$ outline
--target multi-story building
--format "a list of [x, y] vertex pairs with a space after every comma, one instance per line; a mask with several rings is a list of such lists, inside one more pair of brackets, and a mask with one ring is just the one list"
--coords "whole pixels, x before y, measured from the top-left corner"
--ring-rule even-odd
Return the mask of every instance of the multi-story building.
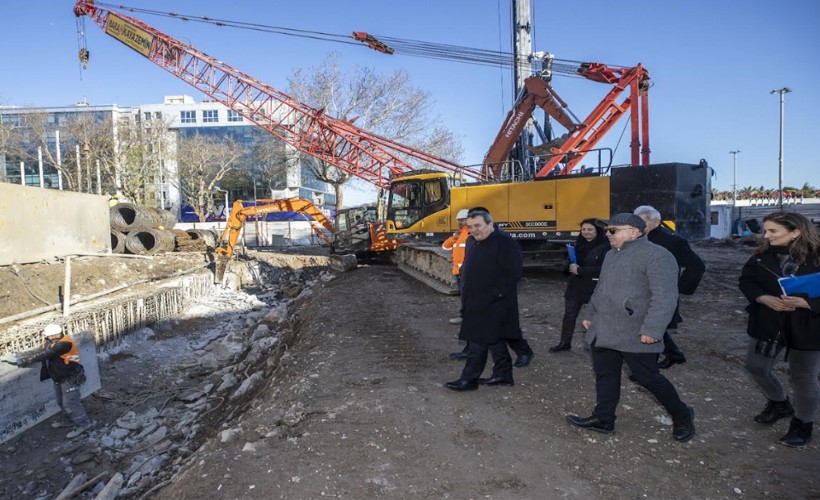
[[[329, 185], [317, 179], [308, 165], [310, 160], [217, 101], [196, 102], [190, 95], [166, 96], [162, 104], [147, 104], [126, 108], [114, 105], [92, 106], [83, 103], [73, 106], [49, 108], [0, 107], [0, 126], [22, 128], [32, 147], [19, 148], [14, 152], [0, 143], [0, 176], [3, 181], [40, 185], [39, 174], [41, 164], [45, 187], [57, 187], [112, 195], [117, 185], [116, 175], [107, 183], [98, 175], [99, 166], [84, 160], [89, 146], [77, 139], [77, 131], [60, 130], [81, 116], [98, 123], [108, 120], [114, 150], [126, 148], [124, 131], [127, 126], [142, 135], [143, 146], [139, 149], [142, 160], [150, 165], [145, 188], [156, 201], [156, 205], [180, 214], [184, 204], [185, 181], [180, 179], [176, 153], [180, 140], [195, 135], [218, 138], [230, 138], [242, 146], [247, 152], [218, 188], [216, 213], [222, 212], [225, 201], [230, 203], [237, 199], [251, 199], [300, 197], [308, 199], [332, 216], [336, 197]], [[45, 139], [37, 141], [36, 132], [26, 118], [36, 114], [44, 124]], [[258, 152], [267, 148], [279, 152], [263, 161]], [[37, 154], [37, 143], [44, 143], [47, 154]], [[68, 183], [58, 174], [73, 176]], [[151, 130], [159, 131], [159, 135], [146, 132]], [[24, 173], [21, 181], [21, 161]]]

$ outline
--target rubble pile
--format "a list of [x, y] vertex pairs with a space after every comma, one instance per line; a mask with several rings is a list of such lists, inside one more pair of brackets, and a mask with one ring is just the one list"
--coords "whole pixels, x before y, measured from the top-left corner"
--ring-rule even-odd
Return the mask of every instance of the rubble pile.
[[[333, 275], [319, 268], [292, 270], [260, 265], [256, 270], [260, 285], [255, 294], [223, 288], [190, 306], [183, 317], [142, 328], [100, 355], [101, 376], [104, 388], [93, 397], [100, 411], [89, 411], [98, 424], [80, 440], [57, 442], [51, 452], [76, 483], [79, 476], [99, 478], [93, 486], [95, 495], [105, 487], [121, 497], [137, 497], [167, 482], [204, 442], [212, 438], [231, 439], [229, 431], [224, 430], [232, 419], [242, 413], [257, 394], [264, 389], [293, 335], [293, 311], [312, 294], [311, 286], [333, 279]], [[20, 494], [33, 498], [54, 498], [57, 492], [40, 490], [44, 485], [34, 478]], [[111, 415], [101, 422], [101, 411]]]

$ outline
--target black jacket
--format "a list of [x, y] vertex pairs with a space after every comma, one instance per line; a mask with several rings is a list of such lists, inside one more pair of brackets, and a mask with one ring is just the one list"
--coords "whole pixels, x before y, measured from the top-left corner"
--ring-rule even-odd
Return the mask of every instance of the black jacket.
[[[665, 228], [659, 226], [647, 234], [649, 241], [666, 249], [674, 256], [679, 268], [678, 291], [679, 295], [692, 295], [696, 290], [705, 272], [705, 265], [703, 261], [691, 248], [687, 240], [670, 232]], [[667, 329], [675, 329], [682, 320], [678, 306]]]
[[517, 283], [523, 274], [523, 259], [518, 243], [497, 227], [484, 241], [477, 241], [472, 237], [468, 238], [465, 260], [460, 273], [462, 281], [462, 321], [459, 338], [463, 340], [492, 344], [502, 339], [521, 339], [522, 335], [519, 324], [517, 293]]
[[600, 232], [593, 241], [588, 241], [580, 235], [575, 244], [576, 262], [579, 266], [578, 275], [570, 274], [564, 296], [565, 298], [587, 303], [590, 299], [597, 283], [604, 257], [610, 248], [610, 244], [604, 235]]
[[[783, 312], [775, 311], [762, 304], [756, 302], [756, 298], [765, 295], [781, 296], [782, 292], [777, 280], [781, 276], [777, 256], [773, 248], [765, 252], [751, 257], [743, 267], [739, 281], [739, 287], [750, 303], [746, 309], [749, 314], [747, 332], [752, 338], [785, 346], [790, 349], [813, 351], [820, 351], [820, 298], [806, 299], [812, 309], [798, 309], [792, 312]], [[804, 275], [820, 272], [820, 267], [808, 261], [797, 268], [795, 275]]]
[[672, 253], [681, 271], [679, 275], [678, 286], [678, 293], [684, 295], [692, 295], [696, 290], [705, 272], [705, 265], [703, 261], [691, 248], [687, 240], [672, 233], [660, 226], [649, 232], [647, 236], [649, 241], [665, 248]]
[[58, 341], [53, 343], [47, 341], [42, 349], [25, 352], [20, 355], [20, 361], [22, 365], [29, 365], [38, 362], [42, 362], [40, 378], [41, 382], [50, 378], [55, 382], [59, 383], [75, 377], [84, 371], [80, 363], [73, 361], [66, 362], [61, 356], [65, 355], [71, 351], [73, 346], [73, 341], [68, 337], [65, 336]]

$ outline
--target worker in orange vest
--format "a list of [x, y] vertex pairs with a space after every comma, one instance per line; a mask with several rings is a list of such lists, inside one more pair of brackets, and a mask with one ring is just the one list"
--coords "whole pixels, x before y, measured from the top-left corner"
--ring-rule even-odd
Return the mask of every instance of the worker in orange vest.
[[[469, 230], [466, 225], [468, 210], [463, 208], [457, 213], [456, 218], [458, 225], [458, 230], [441, 245], [444, 250], [452, 252], [452, 263], [453, 261], [452, 273], [456, 278], [457, 287], [460, 293], [462, 287], [460, 275], [460, 270], [464, 261], [466, 250], [466, 242], [470, 235]], [[460, 316], [449, 319], [449, 323], [456, 325], [461, 323], [462, 320]]]
[[92, 423], [87, 414], [82, 403], [80, 393], [80, 387], [85, 381], [84, 369], [80, 362], [79, 352], [75, 343], [69, 336], [63, 334], [63, 330], [60, 325], [52, 323], [47, 325], [43, 330], [44, 342], [41, 349], [19, 353], [17, 357], [17, 365], [21, 368], [38, 362], [42, 362], [40, 381], [51, 379], [54, 385], [57, 403], [66, 416], [70, 418], [75, 428], [67, 434], [66, 438], [70, 439], [81, 435], [91, 428]]

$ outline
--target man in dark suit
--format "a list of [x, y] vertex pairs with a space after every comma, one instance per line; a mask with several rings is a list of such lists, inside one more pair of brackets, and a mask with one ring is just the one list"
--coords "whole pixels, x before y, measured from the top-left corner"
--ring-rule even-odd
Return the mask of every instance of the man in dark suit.
[[[507, 340], [521, 340], [522, 334], [519, 324], [517, 293], [517, 283], [523, 272], [523, 259], [519, 246], [510, 236], [494, 226], [492, 218], [487, 211], [471, 210], [466, 219], [471, 236], [466, 258], [460, 272], [462, 279], [462, 321], [459, 338], [468, 342], [467, 359], [459, 379], [444, 385], [451, 390], [462, 391], [478, 389], [479, 384], [494, 386], [514, 386], [512, 359], [507, 347]], [[494, 364], [492, 374], [489, 378], [480, 378], [486, 364], [488, 352], [492, 353]]]
[[[646, 227], [644, 231], [649, 241], [666, 249], [673, 255], [679, 268], [678, 293], [682, 295], [693, 295], [705, 272], [705, 265], [703, 261], [691, 248], [686, 240], [674, 234], [661, 225], [661, 213], [653, 207], [648, 205], [644, 205], [636, 208], [633, 213], [645, 221]], [[685, 355], [675, 343], [668, 331], [675, 329], [682, 320], [679, 303], [663, 337], [664, 347], [664, 357], [658, 364], [660, 368], [665, 369], [677, 364], [686, 363]]]

